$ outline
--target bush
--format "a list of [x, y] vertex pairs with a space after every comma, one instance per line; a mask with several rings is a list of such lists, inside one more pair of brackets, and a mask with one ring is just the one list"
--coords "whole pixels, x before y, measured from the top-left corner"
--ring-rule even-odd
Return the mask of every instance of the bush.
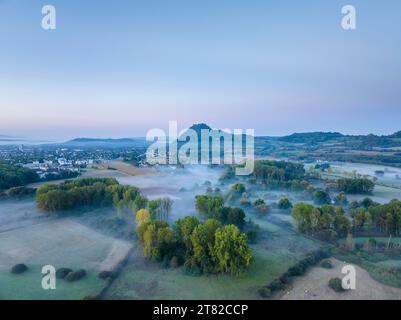
[[56, 274], [56, 278], [60, 279], [64, 279], [69, 273], [73, 272], [73, 270], [69, 268], [59, 268], [58, 270], [57, 268]]
[[344, 290], [342, 286], [342, 282], [341, 279], [337, 278], [333, 278], [329, 280], [328, 286], [336, 292], [343, 292]]
[[323, 268], [328, 269], [332, 269], [333, 267], [331, 260], [323, 260], [320, 265]]
[[28, 268], [25, 264], [17, 264], [13, 266], [11, 270], [11, 273], [16, 274], [20, 274], [25, 272], [29, 269]]
[[283, 289], [285, 286], [283, 282], [279, 279], [276, 279], [274, 280], [270, 283], [268, 287], [272, 292], [274, 291]]
[[292, 204], [288, 198], [285, 197], [280, 199], [278, 204], [278, 208], [282, 210], [287, 210], [292, 208]]
[[108, 279], [113, 279], [118, 275], [115, 272], [111, 271], [102, 271], [98, 274], [98, 278], [105, 280]]
[[86, 271], [83, 269], [79, 269], [79, 270], [68, 273], [68, 274], [65, 278], [65, 280], [70, 282], [77, 281], [85, 277], [86, 275]]
[[271, 290], [270, 289], [266, 287], [263, 287], [259, 289], [258, 290], [259, 295], [263, 298], [270, 298], [272, 294]]
[[288, 269], [288, 274], [290, 277], [302, 275], [305, 271], [305, 268], [303, 264], [299, 263], [294, 266]]

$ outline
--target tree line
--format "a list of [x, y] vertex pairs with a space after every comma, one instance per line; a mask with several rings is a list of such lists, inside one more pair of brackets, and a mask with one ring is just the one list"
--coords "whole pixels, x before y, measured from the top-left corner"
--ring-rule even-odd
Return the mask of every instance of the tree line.
[[10, 189], [8, 188], [23, 186], [27, 184], [39, 181], [39, 177], [37, 173], [33, 170], [19, 166], [15, 165], [11, 165], [3, 163], [0, 163], [0, 190]]
[[245, 212], [240, 208], [236, 208], [224, 206], [224, 198], [221, 196], [199, 195], [195, 197], [195, 206], [197, 211], [204, 216], [209, 219], [214, 219], [218, 221], [223, 225], [230, 224], [234, 225], [241, 229], [245, 224]]
[[136, 213], [140, 209], [147, 208], [154, 219], [167, 220], [172, 206], [172, 200], [168, 198], [161, 198], [148, 201], [146, 197], [141, 194], [138, 188], [132, 186], [122, 185], [114, 178], [89, 178], [85, 179], [69, 180], [59, 184], [46, 184], [40, 187], [36, 193], [36, 203], [38, 208], [45, 212], [53, 213], [59, 211], [75, 209], [83, 206], [100, 207], [107, 207], [114, 206], [117, 210], [118, 216], [121, 217], [130, 212]]
[[298, 230], [302, 233], [308, 234], [323, 240], [332, 241], [340, 237], [346, 236], [350, 229], [350, 220], [345, 215], [343, 208], [336, 206], [328, 205], [324, 205], [320, 207], [314, 207], [314, 206], [300, 201], [299, 203], [295, 204], [292, 210], [292, 216], [296, 223]]
[[386, 235], [401, 236], [401, 200], [393, 200], [386, 204], [381, 205], [372, 201], [368, 197], [358, 204], [356, 202], [349, 210], [349, 217], [345, 216], [344, 210], [340, 206], [324, 205], [319, 208], [302, 202], [295, 204], [292, 210], [292, 215], [300, 232], [325, 239], [335, 239], [339, 237], [344, 237], [349, 232], [357, 233], [362, 232], [378, 232]]

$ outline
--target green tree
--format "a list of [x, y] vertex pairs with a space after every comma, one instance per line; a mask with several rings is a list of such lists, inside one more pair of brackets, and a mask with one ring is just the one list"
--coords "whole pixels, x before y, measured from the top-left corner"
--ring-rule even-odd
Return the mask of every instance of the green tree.
[[195, 197], [195, 204], [196, 210], [200, 213], [204, 214], [208, 217], [214, 217], [219, 211], [223, 206], [224, 202], [224, 201], [223, 197], [219, 196], [217, 196], [199, 195]]
[[214, 248], [215, 236], [216, 230], [221, 226], [218, 220], [212, 219], [208, 219], [202, 224], [197, 225], [193, 231], [190, 238], [193, 250], [193, 254], [190, 259], [191, 261], [191, 265], [196, 265], [204, 272], [208, 273], [212, 273], [216, 272], [216, 262], [214, 256]]
[[314, 203], [318, 205], [329, 204], [331, 203], [331, 199], [329, 194], [326, 192], [321, 190], [317, 190], [314, 195]]
[[241, 233], [237, 227], [233, 225], [226, 225], [216, 230], [215, 237], [214, 254], [217, 264], [218, 271], [234, 275], [239, 275], [244, 272], [251, 262], [253, 256], [251, 250], [247, 244], [247, 238], [245, 234]]
[[286, 197], [284, 197], [280, 199], [278, 203], [278, 208], [282, 210], [287, 210], [292, 208], [292, 204], [288, 198]]

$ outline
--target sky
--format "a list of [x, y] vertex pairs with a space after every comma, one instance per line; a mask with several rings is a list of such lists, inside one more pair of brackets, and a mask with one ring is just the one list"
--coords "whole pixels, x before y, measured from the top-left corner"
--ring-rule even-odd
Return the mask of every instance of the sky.
[[[0, 135], [12, 135], [40, 139], [64, 140], [76, 137], [124, 137], [145, 136], [147, 131], [154, 128], [167, 128], [169, 120], [176, 120], [181, 130], [195, 123], [204, 122], [215, 128], [230, 129], [254, 129], [256, 135], [283, 135], [295, 132], [322, 131], [338, 131], [348, 134], [389, 134], [401, 129], [401, 0], [355, 0], [274, 0], [147, 0], [137, 1], [63, 0], [0, 0]], [[342, 7], [348, 4], [356, 6], [357, 30], [346, 31], [341, 27]], [[42, 30], [42, 7], [48, 3], [56, 7], [56, 30]]]

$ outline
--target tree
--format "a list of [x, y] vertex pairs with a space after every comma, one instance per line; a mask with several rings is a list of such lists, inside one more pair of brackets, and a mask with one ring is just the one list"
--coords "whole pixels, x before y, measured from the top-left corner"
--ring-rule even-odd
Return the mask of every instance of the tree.
[[168, 216], [171, 211], [172, 206], [173, 202], [170, 198], [166, 197], [160, 199], [160, 204], [159, 209], [160, 215], [159, 219], [162, 220], [168, 220]]
[[287, 210], [291, 208], [292, 208], [292, 204], [288, 198], [286, 197], [280, 199], [278, 204], [278, 208], [282, 210]]
[[371, 194], [374, 189], [375, 184], [370, 180], [366, 178], [343, 178], [337, 180], [337, 186], [338, 190], [344, 192], [348, 194]]
[[226, 212], [226, 216], [221, 219], [223, 220], [221, 220], [223, 224], [232, 224], [236, 226], [241, 229], [244, 226], [245, 222], [245, 212], [240, 208], [228, 208], [230, 209]]
[[195, 204], [196, 210], [200, 213], [204, 214], [208, 217], [212, 217], [223, 207], [224, 201], [223, 197], [219, 196], [218, 196], [199, 195], [195, 197]]
[[346, 206], [348, 204], [348, 200], [346, 195], [345, 192], [340, 192], [334, 199], [335, 204], [339, 206]]
[[138, 194], [135, 198], [135, 199], [132, 206], [133, 212], [135, 212], [141, 209], [147, 208], [148, 202], [148, 198], [140, 194]]
[[199, 220], [195, 217], [191, 216], [186, 216], [185, 218], [177, 220], [175, 223], [174, 228], [175, 233], [179, 242], [183, 243], [186, 249], [186, 256], [188, 256], [192, 255], [192, 249], [191, 236], [196, 227], [200, 224]]
[[238, 275], [242, 274], [251, 262], [253, 257], [251, 249], [247, 246], [247, 239], [245, 234], [241, 233], [237, 227], [233, 225], [226, 225], [216, 230], [214, 248], [214, 254], [217, 264], [217, 268], [219, 272], [227, 273], [233, 275]]
[[33, 170], [19, 166], [0, 163], [0, 190], [8, 189], [12, 187], [16, 187], [23, 186], [29, 183], [35, 182], [40, 180], [38, 174]]
[[145, 225], [145, 229], [143, 233], [142, 239], [144, 254], [145, 258], [154, 259], [160, 261], [166, 256], [174, 251], [175, 244], [175, 240], [173, 232], [169, 227], [167, 223], [163, 221], [152, 221], [140, 224], [138, 228], [141, 230]]
[[317, 190], [314, 195], [314, 203], [318, 205], [329, 204], [331, 203], [331, 199], [329, 194], [326, 192], [321, 190]]
[[149, 222], [151, 219], [149, 211], [146, 209], [141, 209], [137, 211], [136, 216], [136, 225], [139, 226], [143, 223]]
[[304, 203], [305, 202], [300, 202], [296, 204], [295, 204], [292, 210], [292, 216], [297, 224], [297, 228], [302, 232], [309, 232], [311, 229], [312, 221], [311, 223], [311, 218], [312, 212], [314, 208], [312, 205]]
[[159, 215], [160, 201], [160, 199], [153, 199], [155, 200], [150, 200], [148, 203], [148, 208], [151, 215], [152, 219], [157, 219]]
[[191, 258], [191, 265], [196, 265], [204, 272], [208, 273], [212, 273], [216, 272], [216, 264], [214, 256], [214, 248], [215, 236], [216, 230], [221, 226], [218, 220], [212, 219], [208, 219], [202, 224], [197, 225], [193, 231], [190, 237], [193, 250], [193, 254]]
[[296, 204], [293, 208], [292, 215], [297, 225], [297, 227], [300, 232], [310, 234], [322, 240], [331, 241], [339, 237], [345, 236], [349, 230], [350, 222], [345, 215], [344, 211], [341, 207], [337, 207], [330, 205], [323, 205], [319, 208], [302, 202]]

